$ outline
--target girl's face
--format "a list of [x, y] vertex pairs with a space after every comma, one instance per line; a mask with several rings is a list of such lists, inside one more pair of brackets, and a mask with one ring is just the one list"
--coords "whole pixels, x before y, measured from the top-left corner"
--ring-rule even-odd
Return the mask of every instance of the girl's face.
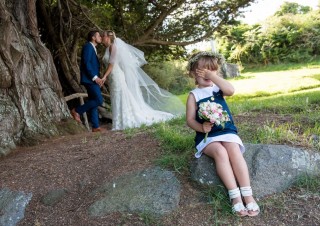
[[213, 85], [213, 82], [209, 79], [205, 77], [200, 76], [195, 73], [195, 77], [196, 83], [197, 83], [199, 88], [205, 87], [209, 87]]
[[205, 61], [201, 60], [200, 60], [198, 64], [198, 66], [194, 73], [196, 81], [196, 82], [200, 88], [203, 87], [208, 87], [213, 85], [213, 84], [212, 80], [207, 77], [207, 75], [201, 75], [197, 73], [197, 68], [198, 70], [202, 70], [206, 69], [211, 71], [211, 73], [215, 73], [218, 71], [211, 68], [209, 66]]

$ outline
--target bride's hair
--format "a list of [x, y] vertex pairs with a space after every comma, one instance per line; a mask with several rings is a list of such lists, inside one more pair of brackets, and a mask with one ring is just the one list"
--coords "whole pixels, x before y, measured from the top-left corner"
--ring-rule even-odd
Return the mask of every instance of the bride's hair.
[[111, 30], [106, 30], [108, 31], [104, 31], [103, 34], [104, 35], [108, 36], [109, 38], [110, 36], [111, 43], [114, 43], [114, 41], [116, 38], [115, 32]]

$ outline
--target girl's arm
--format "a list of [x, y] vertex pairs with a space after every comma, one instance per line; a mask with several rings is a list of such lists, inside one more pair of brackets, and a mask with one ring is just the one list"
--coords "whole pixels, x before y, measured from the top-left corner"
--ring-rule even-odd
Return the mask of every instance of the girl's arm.
[[196, 102], [194, 95], [191, 93], [190, 93], [187, 100], [186, 113], [186, 115], [187, 125], [194, 130], [200, 132], [206, 133], [211, 131], [212, 124], [209, 122], [205, 122], [202, 124], [196, 121], [196, 113], [197, 109]]
[[220, 89], [223, 93], [224, 96], [231, 96], [234, 94], [235, 90], [233, 86], [230, 82], [219, 76], [217, 71], [211, 71], [207, 69], [200, 70], [198, 69], [197, 68], [196, 72], [198, 75], [199, 76], [209, 79], [220, 88]]

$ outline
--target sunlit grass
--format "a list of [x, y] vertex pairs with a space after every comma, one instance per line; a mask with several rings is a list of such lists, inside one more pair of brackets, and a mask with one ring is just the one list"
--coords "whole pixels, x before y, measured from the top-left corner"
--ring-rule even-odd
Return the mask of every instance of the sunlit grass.
[[243, 73], [242, 76], [245, 77], [249, 77], [251, 78], [238, 80], [234, 79], [229, 81], [234, 85], [236, 91], [235, 95], [253, 95], [260, 92], [269, 93], [273, 94], [276, 93], [287, 93], [294, 90], [300, 90], [310, 88], [320, 87], [320, 82], [319, 78], [320, 74], [320, 66], [319, 68], [294, 70], [282, 71], [262, 72], [258, 73]]
[[264, 65], [248, 65], [244, 66], [244, 71], [242, 72], [258, 72], [275, 71], [292, 70], [305, 69], [320, 68], [320, 63], [319, 65], [320, 59], [320, 57], [318, 57], [313, 60], [309, 62], [293, 63], [288, 63], [278, 64], [272, 65], [274, 64]]
[[[246, 73], [242, 74], [242, 79], [232, 79], [228, 80], [234, 85], [236, 91], [234, 97], [242, 99], [247, 98], [264, 97], [273, 96], [278, 94], [282, 94], [291, 93], [303, 90], [315, 89], [320, 87], [320, 65], [319, 68], [309, 69], [302, 69], [291, 71], [282, 71], [254, 73]], [[185, 104], [189, 93], [179, 95], [180, 100]]]
[[178, 96], [180, 100], [184, 103], [188, 102], [187, 101], [187, 98], [189, 93], [184, 93], [186, 94], [181, 94]]
[[[234, 79], [228, 80], [234, 85], [237, 92], [234, 96], [226, 98], [232, 113], [235, 118], [242, 115], [248, 115], [244, 120], [236, 120], [236, 124], [238, 128], [240, 136], [245, 143], [284, 144], [295, 146], [301, 146], [320, 151], [320, 143], [312, 138], [320, 135], [320, 67], [316, 67], [307, 69], [289, 70], [255, 73], [244, 73], [241, 79]], [[163, 154], [161, 158], [157, 160], [157, 163], [164, 167], [168, 167], [178, 172], [185, 171], [188, 169], [190, 160], [193, 156], [195, 150], [194, 145], [194, 140], [195, 132], [186, 126], [185, 117], [168, 122], [155, 125], [151, 128], [153, 133], [161, 143]], [[179, 96], [182, 102], [186, 103], [188, 93]]]
[[[235, 87], [237, 91], [235, 95], [231, 97], [227, 97], [228, 104], [235, 119], [241, 139], [246, 143], [277, 144], [285, 144], [290, 146], [301, 147], [320, 152], [320, 68], [314, 65], [304, 69], [275, 71], [271, 72], [251, 73], [244, 73], [240, 79], [235, 79], [229, 80]], [[161, 157], [156, 162], [164, 167], [168, 167], [180, 173], [188, 173], [190, 161], [193, 157], [194, 151], [194, 140], [195, 132], [186, 126], [185, 117], [158, 124], [152, 129], [154, 135], [160, 140], [163, 153]], [[214, 222], [218, 225], [226, 223], [225, 220], [234, 217], [230, 213], [230, 206], [227, 195], [224, 189], [215, 188], [207, 189], [204, 193], [208, 197], [209, 205], [212, 207], [213, 215], [210, 221]], [[311, 177], [308, 175], [302, 177], [296, 182], [296, 186], [310, 192], [317, 193], [319, 189], [319, 177]], [[266, 199], [259, 202], [262, 211], [269, 206], [276, 208], [281, 212], [285, 205], [285, 201], [280, 194], [276, 199]], [[178, 96], [186, 104], [188, 93]]]
[[305, 90], [297, 92], [257, 98], [247, 99], [240, 97], [232, 97], [228, 99], [229, 105], [234, 115], [250, 115], [254, 118], [261, 118], [261, 124], [254, 125], [250, 123], [250, 119], [244, 122], [240, 121], [236, 121], [242, 138], [245, 142], [254, 143], [277, 144], [297, 145], [320, 150], [319, 145], [311, 141], [310, 140], [312, 136], [320, 134], [319, 126], [320, 116], [320, 88], [317, 89]]
[[180, 117], [182, 118], [177, 118], [170, 121], [170, 122], [158, 124], [155, 128], [154, 133], [156, 137], [160, 142], [163, 150], [163, 154], [161, 158], [157, 160], [157, 163], [162, 166], [169, 167], [173, 169], [177, 172], [184, 171], [188, 169], [189, 165], [189, 161], [194, 151], [194, 143], [193, 138], [195, 133], [187, 127], [185, 121], [185, 117]]
[[312, 112], [317, 109], [317, 105], [319, 108], [320, 91], [320, 87], [315, 89], [307, 90], [293, 93], [279, 94], [268, 96], [261, 97], [257, 97], [249, 99], [245, 96], [233, 96], [227, 98], [228, 103], [232, 109], [233, 114], [248, 113], [253, 111], [256, 112], [268, 112], [276, 114], [288, 114], [297, 113], [305, 111], [309, 111]]

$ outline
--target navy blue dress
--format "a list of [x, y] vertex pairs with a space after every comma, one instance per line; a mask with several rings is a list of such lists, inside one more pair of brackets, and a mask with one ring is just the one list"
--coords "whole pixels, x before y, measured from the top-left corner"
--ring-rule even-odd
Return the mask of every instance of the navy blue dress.
[[241, 147], [241, 151], [244, 152], [244, 147], [241, 140], [237, 135], [238, 131], [235, 125], [229, 108], [223, 96], [223, 92], [215, 85], [212, 87], [198, 88], [190, 92], [194, 94], [196, 100], [197, 108], [196, 117], [196, 121], [202, 124], [206, 121], [200, 118], [198, 114], [199, 105], [204, 102], [208, 101], [217, 103], [222, 106], [223, 110], [227, 111], [228, 115], [229, 115], [230, 121], [225, 122], [224, 128], [222, 125], [216, 126], [218, 125], [213, 125], [212, 130], [208, 133], [207, 142], [204, 144], [199, 144], [203, 141], [206, 134], [205, 133], [196, 131], [195, 141], [195, 145], [197, 148], [199, 153], [195, 156], [197, 157], [201, 155], [202, 151], [198, 148], [200, 145], [202, 150], [208, 143], [212, 142], [210, 138], [215, 137], [222, 135], [233, 134], [234, 136], [227, 137], [227, 140], [220, 140], [222, 141], [237, 142]]

